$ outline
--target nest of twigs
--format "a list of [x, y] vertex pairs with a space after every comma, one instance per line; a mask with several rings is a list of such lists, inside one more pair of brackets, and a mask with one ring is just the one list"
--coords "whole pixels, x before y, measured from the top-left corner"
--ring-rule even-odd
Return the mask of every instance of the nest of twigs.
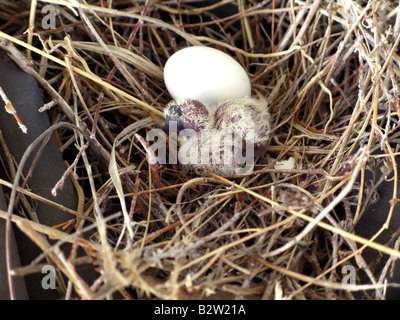
[[[400, 108], [398, 99], [399, 59], [396, 48], [400, 39], [400, 13], [397, 1], [177, 1], [72, 1], [42, 0], [34, 6], [22, 1], [2, 1], [0, 11], [7, 22], [1, 27], [2, 47], [12, 56], [11, 46], [17, 48], [21, 55], [12, 57], [28, 72], [29, 59], [46, 96], [46, 102], [57, 100], [49, 109], [50, 120], [74, 124], [78, 129], [58, 130], [60, 146], [72, 164], [65, 170], [75, 171], [82, 190], [81, 199], [84, 203], [77, 212], [76, 223], [57, 234], [60, 243], [67, 241], [85, 249], [83, 257], [53, 262], [74, 286], [78, 298], [101, 299], [118, 293], [127, 299], [350, 299], [359, 294], [363, 297], [384, 297], [384, 277], [375, 276], [361, 254], [366, 247], [391, 257], [387, 264], [400, 257], [397, 242], [381, 244], [356, 235], [354, 229], [372, 197], [368, 197], [364, 178], [371, 159], [384, 159], [395, 191], [383, 229], [388, 226], [395, 211], [397, 186], [396, 155]], [[239, 61], [249, 74], [254, 95], [266, 96], [274, 119], [273, 134], [266, 156], [257, 159], [253, 173], [241, 176], [196, 175], [186, 171], [179, 165], [150, 166], [143, 145], [136, 139], [163, 120], [163, 109], [171, 99], [163, 80], [163, 65], [176, 50], [192, 45], [203, 45], [220, 49]], [[368, 275], [369, 282], [343, 283], [344, 266], [354, 266]], [[96, 281], [88, 282], [74, 270], [74, 262], [92, 264], [96, 270]], [[47, 13], [40, 10], [47, 4], [56, 10], [56, 28], [43, 29], [42, 21]], [[294, 158], [293, 169], [281, 169], [277, 162]], [[51, 246], [56, 256], [58, 242]], [[93, 227], [88, 237], [84, 230]]]

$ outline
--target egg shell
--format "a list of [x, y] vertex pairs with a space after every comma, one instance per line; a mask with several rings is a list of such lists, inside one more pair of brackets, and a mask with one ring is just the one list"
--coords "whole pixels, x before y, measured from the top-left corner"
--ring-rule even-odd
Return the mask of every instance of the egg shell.
[[222, 100], [227, 99], [243, 98], [251, 95], [251, 84], [248, 76], [246, 72], [238, 62], [228, 55], [221, 51], [213, 48], [202, 46], [192, 46], [180, 50], [175, 53], [168, 59], [164, 68], [164, 80], [167, 88], [174, 100], [195, 99], [207, 103], [215, 103]]

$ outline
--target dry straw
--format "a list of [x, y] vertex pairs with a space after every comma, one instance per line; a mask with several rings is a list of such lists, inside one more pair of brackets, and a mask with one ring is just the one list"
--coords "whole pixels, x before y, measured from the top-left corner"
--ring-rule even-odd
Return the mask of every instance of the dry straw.
[[[24, 6], [16, 7], [11, 0], [0, 3], [1, 19], [6, 22], [0, 27], [0, 46], [23, 70], [34, 75], [45, 92], [46, 106], [52, 119], [61, 118], [68, 130], [56, 130], [61, 149], [76, 159], [66, 170], [66, 176], [75, 169], [79, 178], [72, 177], [80, 200], [76, 212], [58, 205], [56, 198], [44, 199], [14, 184], [0, 180], [2, 185], [17, 194], [56, 206], [76, 216], [75, 222], [59, 230], [13, 215], [9, 218], [44, 251], [31, 265], [12, 270], [11, 274], [35, 273], [48, 257], [73, 285], [77, 297], [85, 299], [104, 299], [118, 292], [126, 299], [207, 299], [352, 299], [356, 297], [384, 299], [388, 285], [384, 280], [400, 255], [397, 230], [389, 242], [380, 245], [375, 239], [391, 225], [391, 219], [396, 210], [398, 177], [396, 162], [400, 108], [398, 99], [400, 62], [396, 49], [400, 40], [400, 8], [397, 1], [230, 1], [212, 1], [207, 5], [198, 1], [112, 1], [109, 6], [97, 1], [44, 0], [40, 1], [20, 1]], [[169, 56], [179, 49], [192, 45], [205, 45], [223, 50], [240, 62], [250, 75], [254, 95], [262, 95], [268, 100], [274, 119], [273, 134], [266, 157], [257, 158], [254, 173], [244, 176], [193, 175], [178, 165], [150, 165], [147, 160], [145, 139], [137, 139], [162, 120], [164, 108], [171, 99], [162, 80], [163, 67]], [[372, 199], [377, 185], [371, 185], [365, 178], [373, 160], [385, 162], [383, 174], [393, 186], [393, 196], [386, 214], [386, 221], [372, 238], [366, 239], [355, 234], [353, 230]], [[391, 256], [381, 274], [377, 276], [360, 254], [366, 247]], [[350, 263], [367, 275], [368, 283], [343, 283], [342, 269]], [[74, 268], [81, 264], [93, 264], [99, 272], [95, 283], [86, 283]], [[40, 9], [47, 4], [56, 10], [56, 28], [44, 30], [40, 24], [45, 14]], [[292, 170], [274, 169], [275, 162], [295, 157], [295, 166]], [[61, 254], [60, 245], [66, 241], [74, 245], [70, 256]], [[76, 247], [83, 247], [88, 256], [75, 257]], [[58, 240], [51, 246], [40, 234]], [[108, 171], [97, 174], [101, 169], [99, 163], [107, 163]], [[84, 233], [93, 228], [96, 233], [87, 239]], [[0, 211], [0, 218], [7, 219], [7, 213]], [[67, 291], [62, 293], [67, 299], [72, 292]], [[15, 170], [9, 160], [9, 170]], [[26, 210], [27, 204], [18, 203]]]

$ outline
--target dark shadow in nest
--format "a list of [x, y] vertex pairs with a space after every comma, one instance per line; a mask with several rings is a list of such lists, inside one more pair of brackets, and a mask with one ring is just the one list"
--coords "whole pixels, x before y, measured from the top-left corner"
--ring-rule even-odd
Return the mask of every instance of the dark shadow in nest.
[[[393, 171], [387, 175], [382, 173], [387, 169], [384, 164], [383, 158], [374, 158], [370, 157], [368, 168], [365, 172], [364, 192], [360, 218], [355, 226], [355, 233], [367, 239], [372, 238], [382, 227], [386, 222], [390, 208], [393, 195]], [[384, 230], [375, 241], [393, 248], [394, 244], [400, 233], [400, 206], [399, 204], [394, 207], [393, 215], [390, 221], [388, 229]], [[366, 248], [361, 254], [378, 280], [389, 257], [371, 248]], [[395, 260], [394, 264], [390, 265], [389, 270], [385, 277], [388, 283], [400, 283], [400, 263]], [[395, 299], [400, 299], [400, 288], [388, 287], [386, 293], [385, 298], [390, 300]], [[370, 281], [365, 272], [361, 270], [356, 272], [361, 283], [369, 284]], [[354, 295], [359, 298], [365, 298], [364, 294], [360, 292]], [[357, 211], [354, 205], [351, 210], [353, 214]], [[400, 164], [400, 159], [396, 158], [397, 168]], [[382, 150], [374, 153], [377, 154], [383, 154]], [[356, 263], [353, 259], [352, 263], [358, 268]], [[398, 189], [400, 189], [400, 183], [398, 183]], [[400, 195], [398, 191], [397, 199]]]

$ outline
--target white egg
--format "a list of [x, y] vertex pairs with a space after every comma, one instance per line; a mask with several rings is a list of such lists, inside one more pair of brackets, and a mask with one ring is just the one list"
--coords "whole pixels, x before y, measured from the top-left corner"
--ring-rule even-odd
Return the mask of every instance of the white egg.
[[216, 49], [203, 46], [192, 46], [180, 50], [172, 55], [166, 63], [164, 70], [164, 81], [169, 92], [174, 100], [191, 99], [195, 99], [207, 103], [215, 103], [222, 100], [227, 99], [243, 98], [251, 95], [251, 84], [248, 76], [246, 72], [238, 62], [228, 55], [221, 51]]

